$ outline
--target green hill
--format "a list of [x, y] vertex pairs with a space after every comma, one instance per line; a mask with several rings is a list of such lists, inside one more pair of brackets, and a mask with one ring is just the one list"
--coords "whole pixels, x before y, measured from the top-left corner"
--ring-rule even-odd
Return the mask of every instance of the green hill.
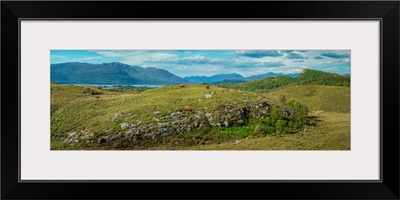
[[[318, 121], [319, 121], [316, 127], [307, 128], [295, 134], [288, 134], [281, 136], [270, 136], [254, 138], [250, 137], [239, 139], [235, 141], [229, 141], [219, 144], [214, 144], [193, 146], [181, 147], [177, 149], [200, 150], [287, 150], [285, 151], [292, 150], [296, 151], [301, 150], [351, 150], [350, 137], [350, 113], [340, 113], [322, 112], [317, 114], [313, 113], [313, 117], [317, 117]], [[164, 149], [166, 148], [161, 146], [153, 149]]]
[[299, 80], [307, 80], [316, 78], [327, 77], [335, 77], [340, 76], [340, 75], [332, 73], [316, 70], [310, 69], [304, 69], [296, 78]]
[[247, 81], [239, 79], [232, 78], [230, 79], [225, 79], [219, 82], [214, 83], [217, 84], [227, 84], [238, 83], [242, 83]]
[[191, 146], [200, 144], [219, 143], [229, 139], [240, 138], [252, 135], [281, 134], [288, 132], [295, 132], [302, 127], [314, 124], [306, 118], [307, 110], [304, 106], [295, 101], [281, 102], [269, 99], [265, 96], [255, 93], [221, 88], [212, 86], [208, 89], [203, 85], [187, 85], [183, 87], [176, 85], [163, 87], [149, 90], [139, 93], [121, 93], [102, 90], [94, 87], [70, 86], [51, 84], [51, 149], [147, 149], [161, 144], [174, 148], [178, 146]]
[[[279, 137], [273, 136], [260, 137], [256, 138], [249, 137], [239, 139], [235, 141], [229, 141], [219, 144], [213, 144], [197, 146], [180, 147], [179, 149], [184, 149], [219, 150], [299, 150], [350, 150], [350, 87], [333, 86], [311, 85], [302, 85], [300, 86], [290, 86], [278, 89], [272, 92], [264, 94], [266, 97], [278, 100], [284, 95], [287, 100], [295, 99], [309, 108], [309, 117], [315, 118], [317, 122], [316, 127], [307, 128], [295, 134], [287, 134]], [[162, 146], [154, 149], [166, 149]]]
[[225, 84], [217, 85], [221, 87], [256, 92], [268, 92], [275, 89], [288, 86], [299, 85], [320, 85], [341, 86], [350, 87], [350, 77], [337, 74], [320, 71], [316, 70], [306, 69], [295, 78], [287, 76], [271, 77], [260, 80], [249, 81], [245, 83], [231, 84]]
[[85, 86], [66, 86], [60, 85], [53, 83], [51, 83], [50, 91], [51, 95], [51, 114], [53, 114], [56, 110], [62, 106], [67, 104], [72, 101], [76, 99], [88, 97], [93, 99], [93, 95], [100, 95], [110, 94], [110, 92], [91, 86], [83, 87]]
[[265, 94], [268, 98], [277, 99], [283, 95], [285, 96], [287, 100], [294, 99], [307, 106], [310, 111], [318, 111], [341, 112], [350, 112], [350, 88], [348, 87], [333, 86], [311, 85], [304, 85], [300, 86], [290, 86]]
[[236, 89], [239, 90], [257, 92], [266, 92], [270, 90], [271, 89], [273, 89], [285, 86], [291, 84], [295, 82], [295, 79], [287, 76], [281, 76], [277, 77], [272, 77], [260, 80], [255, 80], [244, 83], [240, 83], [236, 84], [237, 83], [231, 84], [218, 84], [218, 86], [226, 88]]
[[330, 73], [316, 70], [306, 69], [302, 71], [302, 72], [297, 78], [296, 76], [296, 81], [292, 84], [295, 85], [323, 85], [338, 86], [342, 86], [349, 87], [350, 85], [350, 76], [345, 76], [333, 73]]

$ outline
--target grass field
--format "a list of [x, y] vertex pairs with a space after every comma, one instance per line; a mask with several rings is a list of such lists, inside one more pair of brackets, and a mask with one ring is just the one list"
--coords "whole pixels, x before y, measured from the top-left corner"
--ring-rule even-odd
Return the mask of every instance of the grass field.
[[340, 112], [350, 112], [350, 87], [332, 86], [310, 85], [303, 85], [301, 86], [292, 86], [278, 89], [272, 92], [267, 93], [266, 96], [272, 98], [279, 98], [279, 96], [284, 95], [288, 99], [295, 99], [301, 103], [305, 104], [309, 109], [311, 111], [317, 111]]
[[[260, 94], [216, 87], [212, 86], [207, 90], [204, 85], [188, 85], [183, 88], [175, 85], [139, 92], [117, 92], [107, 91], [94, 87], [66, 86], [51, 84], [51, 150], [105, 150], [109, 149], [124, 150], [136, 149], [147, 150], [182, 150], [186, 149], [193, 150], [350, 150], [350, 88], [335, 86], [317, 86], [311, 85], [286, 87], [266, 94]], [[307, 106], [310, 111], [308, 118], [315, 122], [315, 126], [305, 126], [297, 129], [294, 133], [280, 134], [255, 134], [252, 126], [224, 127], [224, 123], [244, 123], [231, 114], [237, 112], [245, 106], [257, 106], [264, 102], [273, 105], [284, 95], [287, 100], [294, 99]], [[221, 128], [201, 128], [204, 121], [210, 122], [215, 127]], [[190, 106], [191, 112], [185, 112], [185, 106]], [[169, 132], [172, 127], [179, 132]]]
[[[265, 94], [268, 98], [277, 99], [283, 95], [289, 100], [294, 98], [308, 107], [310, 111], [309, 116], [316, 119], [317, 123], [316, 127], [311, 127], [294, 134], [289, 134], [274, 136], [268, 135], [264, 137], [248, 137], [241, 139], [236, 139], [225, 143], [178, 148], [176, 149], [203, 150], [350, 150], [350, 87], [310, 85], [293, 86], [282, 88], [272, 92]], [[169, 149], [165, 147], [159, 147], [153, 149]]]
[[[202, 150], [350, 150], [350, 113], [319, 112], [315, 112], [310, 115], [317, 117], [318, 121], [318, 126], [301, 131], [295, 134], [289, 134], [277, 136], [269, 136], [253, 138], [251, 137], [235, 140], [220, 144], [205, 145], [181, 148], [177, 149]], [[154, 149], [164, 149], [163, 147]]]

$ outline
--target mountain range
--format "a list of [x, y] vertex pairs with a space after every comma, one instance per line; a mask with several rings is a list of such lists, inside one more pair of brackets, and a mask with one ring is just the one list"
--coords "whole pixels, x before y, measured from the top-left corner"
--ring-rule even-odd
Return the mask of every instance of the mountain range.
[[270, 77], [284, 76], [288, 76], [293, 78], [298, 77], [299, 73], [288, 74], [278, 73], [269, 72], [269, 73], [250, 76], [248, 77], [244, 77], [241, 75], [236, 73], [226, 74], [219, 74], [211, 76], [188, 76], [184, 78], [192, 83], [198, 83], [196, 84], [203, 83], [228, 83], [241, 82], [245, 82], [258, 79], [262, 79]]
[[233, 79], [242, 80], [245, 78], [239, 74], [235, 73], [230, 73], [232, 74], [219, 74], [211, 76], [188, 76], [184, 78], [192, 83], [198, 84], [203, 83], [215, 83], [220, 82], [227, 79]]
[[132, 85], [136, 84], [157, 85], [164, 85], [182, 83], [188, 83], [190, 82], [171, 73], [166, 70], [157, 68], [145, 68], [138, 66], [133, 66], [116, 62], [110, 63], [96, 64], [73, 62], [68, 63], [51, 64], [51, 82], [63, 84], [111, 84]]
[[163, 69], [151, 67], [146, 68], [138, 66], [133, 66], [117, 62], [97, 64], [74, 62], [68, 62], [70, 63], [51, 64], [51, 82], [62, 84], [108, 84], [131, 85], [162, 85], [190, 83], [196, 84], [205, 83], [213, 84], [214, 83], [235, 83], [244, 82], [271, 77], [284, 76], [288, 76], [294, 78], [298, 76], [298, 73], [289, 74], [275, 73], [271, 72], [247, 77], [244, 77], [238, 73], [222, 74], [218, 74], [211, 76], [189, 76], [182, 78], [169, 72], [169, 71]]

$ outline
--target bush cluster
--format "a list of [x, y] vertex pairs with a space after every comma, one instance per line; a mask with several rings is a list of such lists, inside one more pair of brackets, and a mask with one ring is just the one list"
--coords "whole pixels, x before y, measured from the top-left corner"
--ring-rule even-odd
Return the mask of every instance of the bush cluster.
[[104, 89], [109, 91], [118, 92], [141, 92], [152, 89], [154, 88], [143, 86], [125, 86], [117, 85], [119, 86], [105, 87], [100, 87], [98, 88]]
[[104, 94], [102, 92], [94, 90], [90, 88], [85, 88], [83, 92], [85, 94], [95, 95]]
[[257, 119], [251, 120], [250, 124], [255, 134], [282, 134], [291, 132], [295, 132], [302, 128], [306, 126], [311, 126], [316, 124], [307, 118], [308, 110], [306, 106], [299, 103], [295, 100], [286, 101], [285, 96], [280, 96], [278, 104], [272, 107], [271, 112], [269, 116]]

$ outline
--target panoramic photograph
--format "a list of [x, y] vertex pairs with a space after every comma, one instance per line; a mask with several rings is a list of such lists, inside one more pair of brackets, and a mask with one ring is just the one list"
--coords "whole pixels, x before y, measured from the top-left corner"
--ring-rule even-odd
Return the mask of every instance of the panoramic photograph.
[[50, 124], [50, 150], [350, 150], [350, 92], [351, 50], [237, 50], [50, 50], [50, 57]]

